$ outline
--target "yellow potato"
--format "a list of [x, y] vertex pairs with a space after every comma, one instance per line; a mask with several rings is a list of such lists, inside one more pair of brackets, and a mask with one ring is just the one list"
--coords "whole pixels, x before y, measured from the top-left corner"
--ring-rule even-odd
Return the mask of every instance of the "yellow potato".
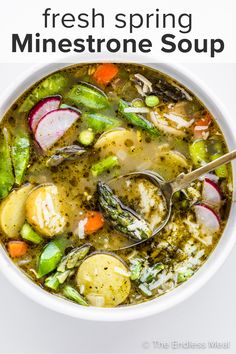
[[33, 190], [29, 195], [26, 201], [26, 216], [27, 220], [34, 228], [37, 231], [41, 234], [47, 237], [51, 237], [55, 235], [63, 232], [66, 222], [65, 218], [62, 215], [62, 209], [57, 187], [54, 185], [43, 185]]
[[16, 239], [20, 237], [20, 231], [25, 221], [25, 204], [29, 193], [33, 187], [31, 184], [26, 184], [17, 190], [13, 190], [7, 198], [1, 203], [0, 208], [0, 226], [2, 231], [7, 237]]
[[97, 253], [87, 258], [81, 265], [78, 270], [76, 278], [77, 285], [79, 289], [87, 299], [91, 305], [99, 307], [114, 307], [125, 301], [129, 294], [131, 285], [130, 282], [128, 269], [123, 262], [113, 255], [104, 253]]
[[108, 156], [106, 155], [113, 154], [117, 155], [117, 151], [123, 151], [127, 153], [136, 150], [141, 147], [140, 141], [141, 137], [139, 133], [140, 132], [137, 132], [122, 128], [118, 128], [109, 131], [102, 134], [100, 138], [99, 138], [94, 146], [97, 149], [101, 149], [100, 153], [101, 157]]

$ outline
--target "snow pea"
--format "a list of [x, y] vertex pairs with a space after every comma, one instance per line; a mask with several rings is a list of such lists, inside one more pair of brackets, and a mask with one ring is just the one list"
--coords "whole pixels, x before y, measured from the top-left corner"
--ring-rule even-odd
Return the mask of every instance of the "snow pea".
[[98, 110], [107, 108], [109, 105], [108, 97], [99, 89], [89, 84], [85, 83], [81, 83], [74, 85], [68, 93], [67, 92], [66, 99], [67, 99], [78, 106], [82, 105], [86, 107], [87, 108], [94, 110]]
[[23, 131], [19, 131], [16, 135], [13, 140], [12, 149], [12, 160], [14, 169], [15, 177], [15, 183], [19, 185], [22, 183], [29, 161], [30, 153], [30, 139], [28, 133]]
[[97, 133], [101, 133], [110, 129], [117, 127], [121, 125], [119, 120], [100, 113], [85, 113], [82, 117], [83, 120], [85, 121], [89, 128], [93, 129], [93, 131]]
[[23, 102], [19, 109], [19, 112], [27, 112], [39, 101], [45, 97], [52, 95], [61, 93], [66, 87], [68, 83], [68, 78], [62, 73], [56, 73], [49, 76], [37, 85], [32, 91], [26, 98]]
[[15, 179], [14, 178], [12, 164], [10, 151], [9, 136], [8, 132], [6, 128], [3, 128], [3, 133], [0, 134], [0, 199], [4, 198], [8, 195], [12, 188], [14, 184]]
[[46, 245], [41, 254], [39, 258], [38, 265], [38, 278], [40, 278], [46, 275], [56, 269], [64, 254], [65, 250], [68, 246], [69, 245], [69, 241], [64, 236], [60, 236], [51, 241]]

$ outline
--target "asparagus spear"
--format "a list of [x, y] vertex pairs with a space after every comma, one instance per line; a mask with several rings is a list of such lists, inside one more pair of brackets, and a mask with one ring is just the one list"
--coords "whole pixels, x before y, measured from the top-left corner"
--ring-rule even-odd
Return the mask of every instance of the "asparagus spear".
[[15, 176], [15, 180], [16, 184], [20, 185], [22, 183], [24, 176], [26, 170], [29, 162], [30, 152], [30, 140], [29, 136], [27, 132], [20, 130], [16, 135], [13, 140], [12, 149], [12, 158]]
[[119, 166], [119, 162], [117, 156], [113, 155], [112, 155], [105, 158], [92, 165], [91, 170], [93, 176], [96, 177], [104, 172], [113, 168]]
[[125, 108], [129, 108], [129, 104], [123, 100], [121, 99], [119, 102], [118, 109], [119, 113], [126, 119], [128, 123], [132, 123], [131, 124], [148, 132], [150, 135], [155, 136], [159, 136], [160, 134], [159, 130], [154, 126], [151, 122], [140, 115], [138, 115], [135, 113], [125, 112]]
[[65, 286], [63, 290], [63, 295], [67, 298], [83, 306], [88, 306], [88, 304], [85, 299], [81, 296], [77, 290], [70, 286]]
[[142, 218], [132, 210], [125, 206], [105, 183], [99, 182], [97, 187], [98, 191], [98, 201], [104, 215], [110, 224], [118, 231], [129, 236], [134, 239], [139, 240], [146, 239], [151, 236], [152, 232], [145, 220]]
[[82, 246], [74, 249], [67, 255], [62, 259], [57, 268], [57, 271], [46, 279], [45, 284], [48, 288], [50, 288], [54, 290], [57, 290], [60, 284], [63, 284], [69, 276], [71, 276], [74, 272], [74, 268], [76, 268], [81, 260], [87, 255], [90, 249], [91, 245], [90, 244], [86, 244]]
[[0, 137], [0, 199], [4, 198], [8, 195], [14, 184], [14, 177], [12, 168], [12, 164], [10, 152], [9, 141], [9, 136], [8, 132], [6, 128], [3, 128], [3, 135], [1, 132]]
[[53, 155], [47, 160], [46, 164], [48, 167], [57, 166], [63, 162], [66, 161], [74, 161], [79, 159], [81, 155], [83, 155], [86, 151], [87, 150], [77, 145], [71, 145], [61, 148], [57, 149]]

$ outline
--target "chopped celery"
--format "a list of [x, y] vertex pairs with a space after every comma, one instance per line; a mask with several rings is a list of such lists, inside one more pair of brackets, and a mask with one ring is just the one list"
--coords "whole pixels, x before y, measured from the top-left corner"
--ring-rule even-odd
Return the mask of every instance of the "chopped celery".
[[40, 83], [32, 90], [31, 94], [26, 97], [19, 109], [19, 112], [27, 112], [31, 109], [32, 109], [35, 104], [42, 99], [48, 96], [61, 93], [66, 87], [68, 83], [68, 78], [62, 73], [56, 73], [51, 75], [45, 79]]
[[208, 155], [206, 143], [204, 140], [195, 140], [189, 147], [190, 155], [194, 165], [197, 167], [201, 166], [202, 165], [207, 162], [208, 158]]
[[25, 223], [22, 228], [20, 232], [21, 236], [24, 240], [29, 241], [33, 243], [38, 244], [42, 242], [43, 240], [43, 238], [34, 231], [31, 226], [27, 223]]
[[93, 165], [92, 164], [91, 171], [93, 176], [96, 177], [103, 173], [104, 172], [113, 168], [119, 166], [119, 162], [117, 157], [114, 155], [110, 156], [108, 156], [108, 157], [101, 160]]

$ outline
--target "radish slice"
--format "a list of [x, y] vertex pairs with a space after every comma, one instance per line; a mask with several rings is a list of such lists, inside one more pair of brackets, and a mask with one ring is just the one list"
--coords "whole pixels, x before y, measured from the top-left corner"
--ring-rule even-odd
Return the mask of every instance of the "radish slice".
[[195, 213], [196, 215], [197, 223], [205, 229], [206, 231], [211, 232], [215, 232], [219, 231], [220, 227], [220, 218], [213, 209], [204, 204], [198, 204], [194, 206]]
[[206, 178], [203, 183], [202, 198], [204, 202], [215, 207], [219, 208], [221, 203], [221, 192], [219, 187], [216, 183], [211, 180], [207, 178]]
[[40, 120], [43, 116], [49, 112], [50, 112], [59, 108], [61, 100], [61, 96], [50, 96], [52, 97], [47, 97], [38, 102], [31, 111], [28, 118], [30, 129], [31, 129], [34, 134], [35, 132], [38, 124]]
[[80, 113], [71, 109], [58, 109], [48, 113], [42, 117], [38, 124], [35, 134], [35, 138], [41, 148], [45, 151], [54, 145], [65, 133], [76, 121], [80, 117]]

